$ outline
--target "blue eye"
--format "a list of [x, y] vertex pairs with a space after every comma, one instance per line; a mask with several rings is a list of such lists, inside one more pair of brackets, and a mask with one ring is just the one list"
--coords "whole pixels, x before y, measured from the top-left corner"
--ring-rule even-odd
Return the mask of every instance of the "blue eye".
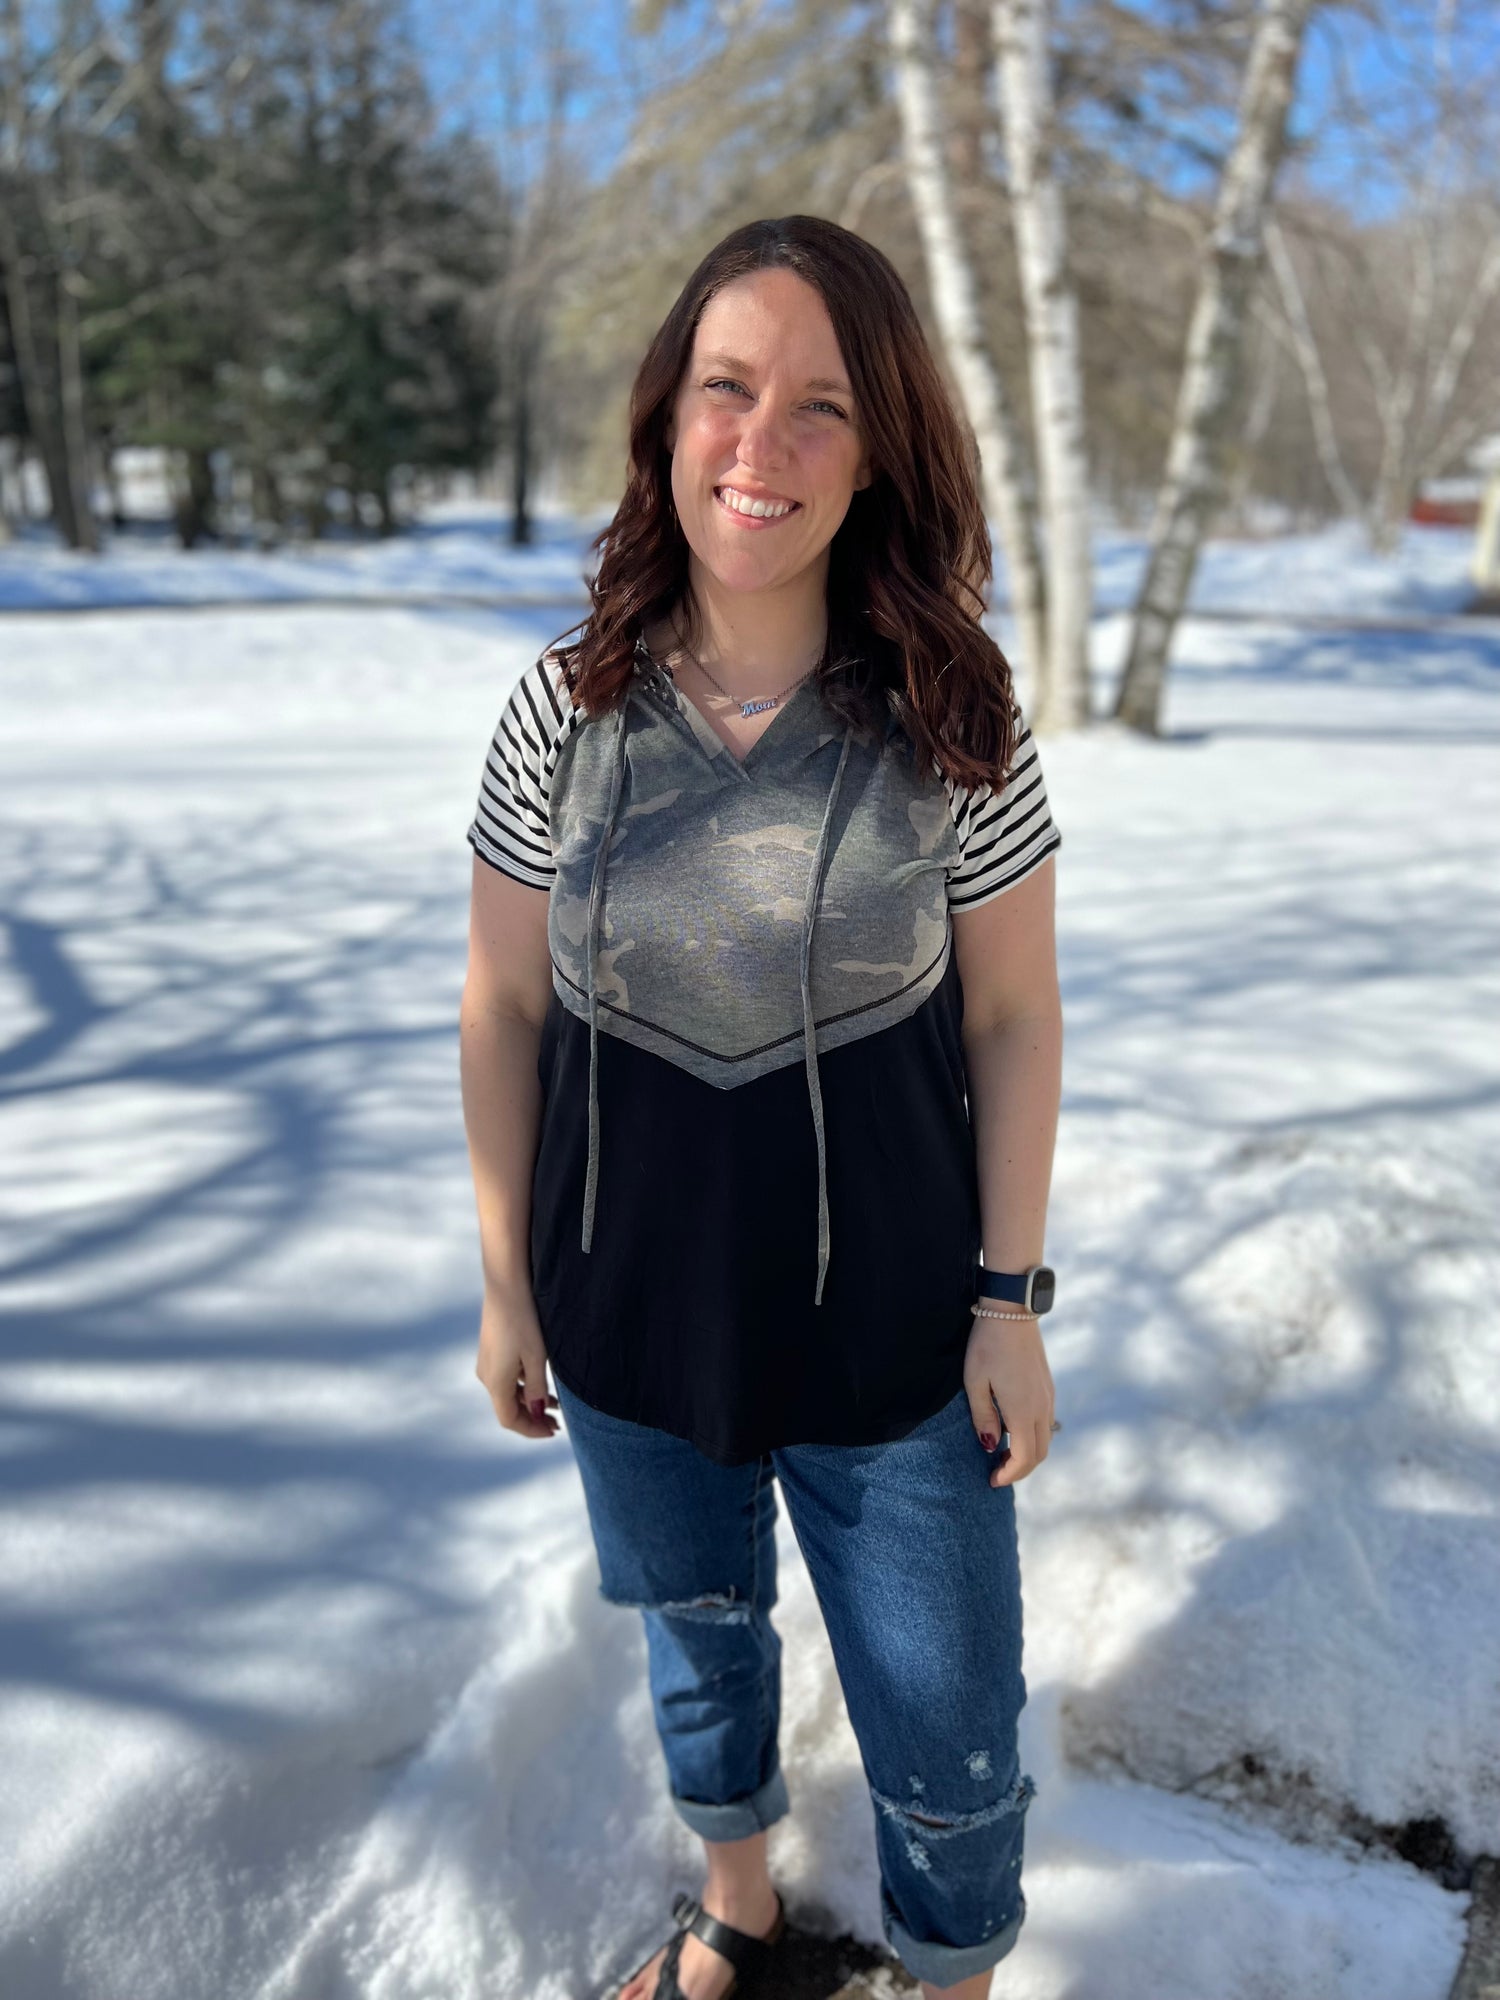
[[[708, 389], [726, 388], [748, 394], [742, 385], [728, 378], [716, 378], [705, 382], [704, 387]], [[834, 415], [847, 421], [846, 412], [830, 402], [820, 400], [813, 403], [811, 407], [820, 407], [832, 411]]]

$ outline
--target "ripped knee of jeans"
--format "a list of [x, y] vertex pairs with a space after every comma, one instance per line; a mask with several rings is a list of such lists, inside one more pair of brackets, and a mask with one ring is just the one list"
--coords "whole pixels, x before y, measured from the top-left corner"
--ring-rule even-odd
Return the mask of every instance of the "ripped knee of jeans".
[[[926, 1786], [915, 1773], [909, 1781], [915, 1799], [920, 1801], [921, 1810], [872, 1789], [872, 1796], [880, 1810], [893, 1819], [906, 1835], [906, 1853], [913, 1866], [924, 1872], [931, 1870], [934, 1861], [927, 1844], [979, 1830], [1005, 1818], [1024, 1814], [1037, 1790], [1031, 1776], [1020, 1773], [1007, 1793], [990, 1805], [971, 1811], [940, 1813], [933, 1810], [925, 1796]], [[986, 1753], [974, 1753], [985, 1758], [985, 1773], [989, 1773]]]
[[752, 1613], [749, 1601], [741, 1598], [733, 1584], [723, 1591], [707, 1592], [686, 1600], [663, 1600], [635, 1598], [613, 1595], [601, 1584], [601, 1594], [611, 1603], [689, 1622], [736, 1624], [750, 1624]]

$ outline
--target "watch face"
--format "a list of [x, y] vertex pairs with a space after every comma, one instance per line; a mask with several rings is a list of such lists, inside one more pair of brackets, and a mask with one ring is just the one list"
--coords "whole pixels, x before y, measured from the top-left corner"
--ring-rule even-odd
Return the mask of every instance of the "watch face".
[[1055, 1292], [1055, 1274], [1051, 1267], [1039, 1266], [1033, 1272], [1031, 1290], [1031, 1309], [1037, 1313], [1044, 1313], [1052, 1308]]

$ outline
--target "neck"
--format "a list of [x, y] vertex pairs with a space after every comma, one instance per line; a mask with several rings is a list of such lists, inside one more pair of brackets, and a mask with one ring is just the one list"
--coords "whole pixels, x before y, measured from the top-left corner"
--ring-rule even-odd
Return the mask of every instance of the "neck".
[[728, 688], [740, 695], [775, 692], [817, 664], [827, 636], [826, 566], [815, 565], [789, 583], [774, 590], [753, 593], [729, 591], [693, 557], [690, 566], [689, 587], [696, 619], [682, 605], [670, 623], [679, 641], [685, 641], [695, 658]]

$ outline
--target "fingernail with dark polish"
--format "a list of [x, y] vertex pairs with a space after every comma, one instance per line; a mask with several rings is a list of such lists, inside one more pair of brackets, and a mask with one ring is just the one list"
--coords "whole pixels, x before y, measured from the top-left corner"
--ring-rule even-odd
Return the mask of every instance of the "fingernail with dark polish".
[[998, 1440], [994, 1434], [986, 1431], [980, 1434], [980, 1441], [983, 1448], [986, 1452], [992, 1452], [996, 1447]]

